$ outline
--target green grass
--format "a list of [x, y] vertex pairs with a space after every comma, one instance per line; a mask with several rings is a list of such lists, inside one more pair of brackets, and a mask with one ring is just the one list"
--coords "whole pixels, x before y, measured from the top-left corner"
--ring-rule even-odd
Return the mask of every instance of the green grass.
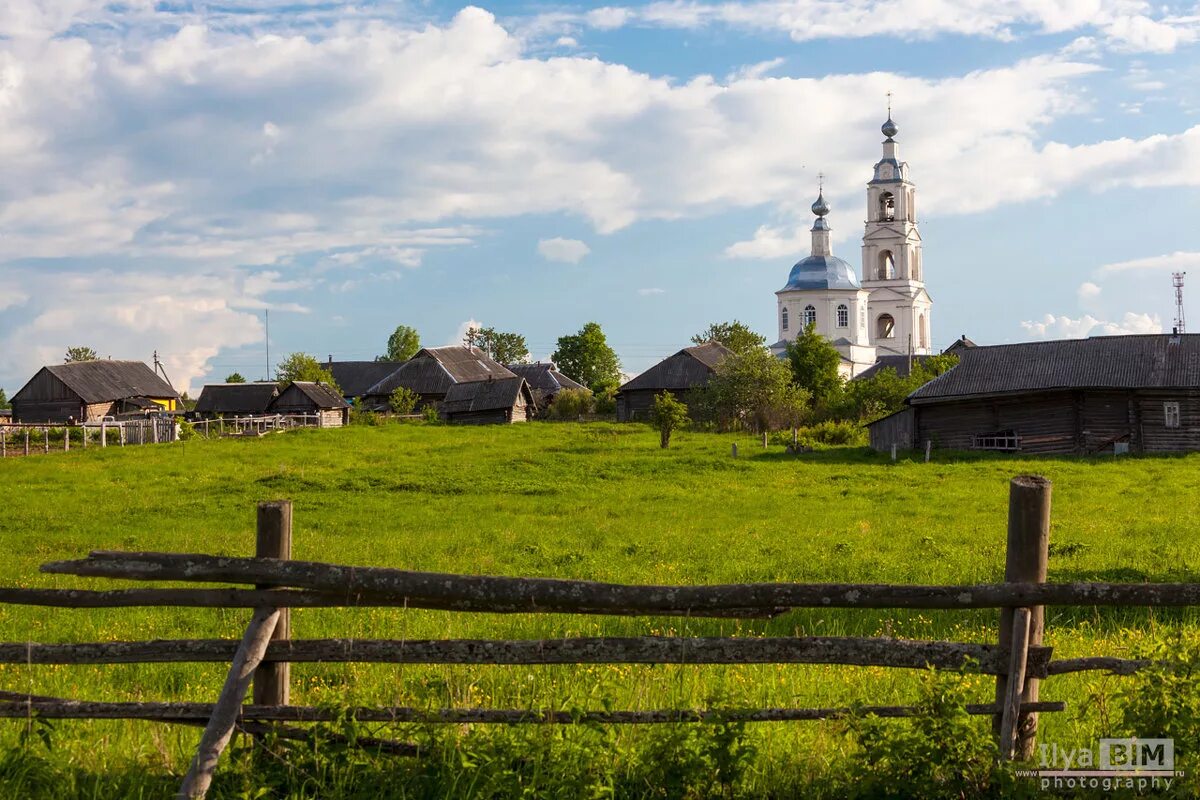
[[[38, 564], [101, 549], [161, 550], [251, 555], [256, 501], [289, 497], [295, 504], [294, 558], [464, 573], [566, 577], [637, 583], [710, 583], [751, 581], [965, 583], [1002, 579], [1008, 478], [1023, 472], [1043, 473], [1054, 482], [1050, 580], [1195, 580], [1200, 568], [1200, 538], [1192, 530], [1200, 489], [1200, 456], [1078, 460], [944, 455], [927, 464], [842, 448], [793, 457], [744, 437], [682, 432], [665, 452], [645, 426], [541, 424], [478, 428], [410, 425], [295, 432], [256, 440], [193, 441], [159, 446], [98, 449], [0, 461], [2, 584], [11, 586], [110, 587], [115, 583], [40, 574]], [[900, 670], [838, 667], [711, 666], [445, 667], [361, 665], [295, 665], [293, 703], [455, 705], [530, 708], [640, 708], [705, 706], [718, 695], [726, 706], [809, 706], [910, 702], [920, 676]], [[294, 637], [413, 638], [668, 634], [880, 635], [990, 642], [995, 636], [995, 612], [795, 611], [769, 621], [645, 619], [335, 609], [294, 611]], [[46, 770], [101, 797], [134, 774], [124, 794], [156, 796], [171, 772], [186, 767], [197, 733], [148, 723], [57, 722]], [[0, 606], [1, 639], [51, 642], [186, 637], [238, 637], [249, 615], [246, 611], [127, 609], [78, 611]], [[0, 689], [92, 699], [214, 700], [224, 675], [219, 665], [23, 666], [0, 666]], [[748, 733], [758, 751], [743, 783], [751, 793], [764, 794], [818, 778], [847, 746], [838, 724], [752, 725]], [[1046, 638], [1058, 656], [1127, 654], [1139, 641], [1198, 622], [1190, 610], [1050, 609]], [[1093, 700], [1117, 687], [1121, 679], [1085, 674], [1045, 681], [1042, 698], [1069, 702], [1068, 712], [1043, 716], [1042, 741], [1090, 744], [1104, 724], [1105, 706]], [[0, 722], [0, 751], [14, 748], [24, 722]], [[620, 729], [605, 734], [614, 749], [649, 733]], [[978, 676], [969, 681], [977, 701], [991, 701], [991, 681]], [[735, 440], [742, 457], [729, 457]]]

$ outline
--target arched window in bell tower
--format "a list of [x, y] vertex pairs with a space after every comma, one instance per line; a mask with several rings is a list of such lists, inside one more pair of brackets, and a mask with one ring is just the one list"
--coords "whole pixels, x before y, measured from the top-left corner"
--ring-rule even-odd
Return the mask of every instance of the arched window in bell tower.
[[788, 310], [786, 306], [781, 309], [781, 328], [783, 331], [787, 331], [789, 327]]
[[891, 315], [886, 313], [881, 315], [877, 318], [876, 331], [876, 339], [887, 339], [894, 338], [895, 334], [895, 320]]
[[890, 250], [880, 251], [877, 272], [877, 279], [882, 280], [888, 280], [896, 278], [895, 262], [893, 254]]
[[921, 313], [918, 318], [918, 326], [920, 346], [923, 348], [928, 348], [928, 329], [926, 317], [924, 313]]
[[895, 217], [895, 199], [891, 192], [883, 192], [879, 197], [879, 221], [888, 222], [894, 221]]

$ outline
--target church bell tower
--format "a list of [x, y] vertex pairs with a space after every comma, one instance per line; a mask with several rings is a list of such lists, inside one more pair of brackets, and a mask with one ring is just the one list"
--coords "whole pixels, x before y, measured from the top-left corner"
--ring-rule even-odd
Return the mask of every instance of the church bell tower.
[[882, 159], [875, 164], [873, 177], [867, 189], [867, 217], [862, 249], [862, 287], [870, 293], [868, 329], [871, 344], [878, 348], [880, 355], [932, 354], [930, 314], [932, 302], [925, 288], [920, 235], [918, 231], [916, 209], [916, 187], [909, 179], [909, 166], [899, 158], [896, 136], [898, 128], [892, 119], [889, 103], [889, 115], [881, 130], [884, 135]]

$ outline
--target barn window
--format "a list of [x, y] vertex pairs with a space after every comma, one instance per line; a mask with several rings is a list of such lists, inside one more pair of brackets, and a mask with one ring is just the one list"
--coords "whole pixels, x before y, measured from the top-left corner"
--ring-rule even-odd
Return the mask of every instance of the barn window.
[[788, 316], [788, 309], [784, 306], [781, 311], [781, 328], [783, 331], [787, 331], [789, 327]]
[[1006, 451], [1014, 451], [1019, 449], [1019, 438], [1013, 430], [1008, 430], [985, 434], [975, 434], [973, 447], [976, 449]]
[[1181, 421], [1180, 406], [1179, 402], [1164, 402], [1163, 407], [1164, 407], [1165, 427], [1172, 428], [1176, 428], [1180, 427]]
[[803, 324], [806, 328], [810, 325], [814, 325], [816, 321], [816, 311], [815, 307], [811, 305], [807, 305], [803, 312]]
[[848, 320], [849, 314], [848, 307], [844, 304], [838, 304], [836, 311], [837, 326], [841, 328], [848, 327]]
[[882, 314], [877, 319], [876, 334], [876, 338], [881, 339], [894, 338], [895, 334], [895, 320], [890, 314]]

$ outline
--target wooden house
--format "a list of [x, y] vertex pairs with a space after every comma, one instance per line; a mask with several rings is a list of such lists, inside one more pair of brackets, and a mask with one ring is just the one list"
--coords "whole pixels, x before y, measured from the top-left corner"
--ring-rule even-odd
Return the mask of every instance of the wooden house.
[[532, 396], [536, 414], [544, 413], [559, 392], [565, 389], [577, 390], [587, 388], [558, 371], [554, 362], [539, 362], [531, 364], [513, 364], [505, 365], [508, 370], [525, 379]]
[[434, 348], [424, 348], [388, 376], [367, 390], [361, 397], [363, 408], [388, 411], [390, 395], [399, 387], [406, 387], [420, 397], [418, 408], [430, 405], [436, 406], [444, 400], [450, 388], [456, 384], [516, 377], [513, 373], [477, 348], [461, 346], [449, 346]]
[[180, 407], [180, 397], [168, 383], [145, 364], [137, 361], [94, 360], [47, 366], [40, 369], [11, 399], [14, 421], [31, 423], [76, 421], [81, 422], [99, 421], [105, 417], [144, 415], [158, 411], [177, 411]]
[[448, 422], [463, 424], [503, 424], [527, 421], [534, 411], [534, 401], [528, 385], [522, 377], [513, 377], [461, 383], [451, 386], [439, 407], [440, 416]]
[[300, 415], [317, 415], [319, 427], [340, 427], [348, 423], [350, 406], [340, 394], [330, 387], [322, 383], [293, 381], [281, 390], [268, 406], [267, 410], [269, 414]]
[[1200, 450], [1200, 334], [1116, 336], [959, 349], [960, 364], [916, 390], [906, 401], [906, 408], [869, 425], [872, 448], [886, 451], [894, 443], [901, 447], [923, 447], [925, 440], [940, 448], [1052, 454], [1144, 453]]
[[620, 387], [617, 397], [617, 416], [619, 421], [649, 420], [655, 395], [668, 391], [687, 405], [693, 393], [704, 388], [721, 360], [733, 352], [718, 342], [713, 341], [702, 345], [688, 347], [665, 359]]
[[334, 361], [330, 359], [325, 366], [341, 390], [343, 397], [348, 401], [352, 401], [363, 396], [368, 390], [388, 377], [401, 367], [406, 362], [378, 361]]
[[270, 405], [280, 392], [276, 382], [254, 382], [252, 383], [226, 383], [205, 385], [193, 410], [194, 415], [200, 418], [208, 418], [261, 415], [266, 414]]

